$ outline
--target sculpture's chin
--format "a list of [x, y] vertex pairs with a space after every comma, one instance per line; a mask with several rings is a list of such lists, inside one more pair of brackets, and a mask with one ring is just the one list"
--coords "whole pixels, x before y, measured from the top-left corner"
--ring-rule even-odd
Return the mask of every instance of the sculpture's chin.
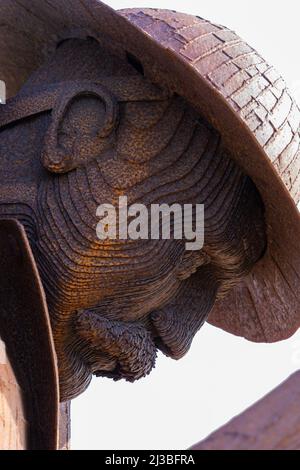
[[[133, 321], [118, 320], [109, 318], [104, 308], [100, 305], [83, 310], [72, 311], [68, 333], [64, 335], [62, 344], [58, 344], [58, 348], [61, 353], [61, 360], [59, 366], [61, 377], [61, 395], [63, 400], [73, 398], [83, 392], [90, 382], [92, 375], [109, 378], [116, 381], [123, 379], [132, 383], [148, 375], [154, 368], [158, 349], [169, 357], [177, 360], [184, 356], [189, 350], [194, 336], [204, 323], [216, 299], [217, 284], [212, 276], [210, 283], [207, 271], [208, 267], [201, 271], [193, 275], [186, 286], [187, 292], [197, 292], [197, 298], [192, 301], [187, 302], [184, 297], [178, 296], [173, 304], [152, 312], [142, 319]], [[186, 291], [182, 288], [181, 295]]]

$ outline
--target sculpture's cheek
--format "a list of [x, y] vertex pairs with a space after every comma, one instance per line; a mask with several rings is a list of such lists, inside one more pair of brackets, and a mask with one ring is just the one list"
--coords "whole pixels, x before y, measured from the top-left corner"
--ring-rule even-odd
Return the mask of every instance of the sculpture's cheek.
[[[11, 187], [15, 185], [26, 184], [29, 190], [38, 185], [38, 181], [45, 176], [45, 172], [40, 162], [40, 157], [44, 143], [44, 136], [50, 121], [50, 117], [47, 112], [41, 116], [33, 116], [25, 121], [21, 121], [1, 130], [0, 145], [0, 155], [1, 159], [0, 170], [0, 177], [1, 183]], [[5, 193], [1, 192], [1, 203], [6, 199]], [[22, 199], [26, 198], [26, 190], [22, 195]]]

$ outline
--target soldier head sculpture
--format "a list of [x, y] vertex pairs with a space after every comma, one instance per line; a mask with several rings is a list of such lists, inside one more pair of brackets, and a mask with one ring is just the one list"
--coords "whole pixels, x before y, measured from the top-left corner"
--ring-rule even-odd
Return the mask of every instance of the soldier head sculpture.
[[[115, 12], [98, 1], [74, 1], [71, 9], [62, 2], [31, 2], [28, 11], [12, 0], [4, 2], [8, 25], [19, 15], [24, 19], [28, 40], [20, 33], [7, 38], [1, 58], [1, 79], [6, 82], [10, 98], [0, 110], [0, 201], [1, 235], [4, 239], [9, 230], [7, 219], [18, 221], [19, 232], [27, 239], [46, 299], [44, 318], [49, 313], [58, 366], [61, 400], [72, 399], [89, 385], [92, 374], [133, 381], [149, 373], [154, 366], [157, 349], [177, 360], [187, 352], [196, 333], [206, 320], [228, 331], [255, 341], [276, 341], [290, 336], [299, 326], [299, 301], [295, 273], [299, 273], [300, 258], [295, 239], [300, 233], [299, 217], [296, 207], [299, 193], [298, 172], [299, 111], [287, 92], [281, 79], [254, 51], [229, 30], [196, 17], [158, 10], [132, 10]], [[129, 204], [205, 204], [205, 239], [203, 249], [188, 252], [184, 240], [171, 239], [139, 240], [122, 239], [100, 240], [97, 236], [97, 207], [102, 204], [117, 205], [120, 196], [126, 196]]]

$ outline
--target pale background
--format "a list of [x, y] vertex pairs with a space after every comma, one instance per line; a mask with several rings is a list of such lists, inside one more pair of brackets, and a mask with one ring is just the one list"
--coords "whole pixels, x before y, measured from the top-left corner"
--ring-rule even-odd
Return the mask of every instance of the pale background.
[[[198, 334], [188, 355], [178, 363], [159, 354], [156, 367], [150, 376], [136, 383], [114, 382], [107, 379], [94, 379], [89, 389], [72, 403], [72, 449], [185, 449], [203, 438], [263, 396], [300, 367], [300, 333], [287, 341], [271, 345], [257, 345], [232, 336], [210, 326], [206, 325]], [[299, 24], [300, 10], [299, 1], [274, 2], [269, 0], [209, 0], [197, 1], [159, 0], [117, 0], [105, 2], [116, 9], [142, 6], [172, 9], [197, 15], [227, 26], [234, 30], [252, 45], [273, 65], [282, 73], [300, 103], [300, 56], [299, 51], [300, 37]]]

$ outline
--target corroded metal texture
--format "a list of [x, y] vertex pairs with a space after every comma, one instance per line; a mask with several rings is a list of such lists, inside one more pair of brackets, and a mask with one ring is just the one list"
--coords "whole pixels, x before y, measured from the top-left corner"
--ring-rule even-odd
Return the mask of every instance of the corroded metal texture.
[[[131, 33], [130, 51], [143, 59], [145, 69], [153, 78], [157, 76], [182, 96], [186, 97], [221, 133], [227, 147], [231, 149], [233, 157], [254, 181], [264, 201], [268, 231], [268, 248], [264, 257], [254, 268], [249, 276], [217, 304], [210, 316], [209, 322], [230, 332], [254, 341], [272, 342], [290, 337], [300, 326], [299, 284], [297, 278], [300, 271], [300, 257], [298, 243], [300, 233], [299, 214], [296, 206], [300, 196], [300, 166], [299, 133], [300, 113], [281, 76], [249, 45], [226, 27], [213, 24], [204, 19], [174, 12], [148, 9], [132, 9], [121, 12], [125, 17], [145, 34], [144, 38], [134, 42]], [[155, 49], [159, 43], [160, 53], [155, 58]]]
[[27, 431], [27, 426], [23, 402], [22, 392], [16, 379], [13, 369], [7, 356], [4, 342], [0, 339], [0, 450], [22, 450], [26, 449], [27, 441], [26, 437]]
[[201, 442], [192, 447], [193, 450], [300, 450], [300, 420], [299, 411], [300, 389], [300, 374], [298, 371], [282, 384], [244, 412]]
[[[132, 381], [147, 375], [155, 365], [157, 347], [177, 360], [188, 351], [195, 334], [202, 325], [215, 302], [248, 273], [264, 251], [266, 243], [262, 201], [253, 183], [234, 162], [229, 151], [224, 148], [221, 136], [183, 98], [158, 88], [147, 80], [131, 57], [122, 59], [95, 40], [70, 39], [63, 42], [47, 62], [31, 76], [14, 99], [9, 100], [0, 119], [2, 129], [0, 147], [8, 165], [1, 167], [2, 185], [0, 212], [1, 217], [17, 218], [26, 228], [47, 298], [59, 367], [61, 400], [69, 399], [84, 391], [93, 374]], [[153, 203], [206, 204], [205, 248], [197, 253], [185, 251], [185, 240], [113, 240], [99, 240], [96, 235], [97, 207], [101, 202], [116, 205], [120, 193], [127, 196], [129, 204], [140, 202], [149, 206]]]
[[[23, 226], [15, 220], [0, 220], [0, 248], [1, 270], [0, 297], [0, 335], [6, 346], [5, 356], [8, 360], [10, 369], [4, 368], [4, 372], [9, 373], [15, 377], [16, 390], [17, 394], [15, 399], [10, 392], [7, 399], [22, 412], [28, 426], [26, 432], [26, 449], [57, 449], [58, 392], [57, 373], [47, 308], [43, 290], [29, 244]], [[21, 433], [21, 440], [20, 445], [24, 445], [22, 425], [18, 420], [18, 429]], [[19, 396], [22, 400], [22, 408], [20, 408]], [[22, 415], [18, 416], [22, 422]], [[6, 417], [1, 414], [1, 419]]]
[[[262, 57], [233, 32], [222, 26], [213, 24], [201, 18], [164, 10], [136, 9], [116, 12], [97, 0], [62, 2], [54, 0], [45, 2], [4, 0], [1, 4], [1, 16], [6, 19], [7, 29], [2, 28], [1, 39], [3, 45], [0, 60], [2, 78], [6, 80], [9, 95], [13, 96], [34, 70], [38, 68], [54, 49], [57, 43], [67, 37], [93, 37], [102, 42], [106, 40], [122, 55], [126, 51], [136, 56], [142, 64], [146, 76], [183, 96], [215, 127], [221, 132], [225, 145], [231, 149], [233, 157], [256, 184], [263, 198], [266, 210], [269, 243], [265, 257], [256, 265], [251, 274], [222, 301], [218, 303], [209, 318], [212, 323], [229, 331], [255, 341], [274, 341], [289, 337], [300, 326], [298, 286], [295, 274], [299, 272], [300, 261], [297, 241], [300, 235], [299, 216], [295, 203], [299, 198], [299, 180], [298, 176], [299, 160], [299, 110], [287, 91], [283, 80], [274, 69], [266, 63]], [[15, 25], [15, 17], [22, 18], [19, 29]], [[21, 32], [26, 23], [26, 36]]]
[[[275, 341], [291, 335], [300, 325], [297, 277], [300, 270], [300, 255], [296, 241], [300, 235], [299, 215], [296, 208], [299, 194], [298, 172], [299, 112], [278, 75], [263, 59], [232, 32], [199, 18], [162, 10], [128, 10], [117, 13], [96, 0], [70, 2], [6, 0], [0, 5], [0, 12], [10, 26], [20, 12], [26, 34], [6, 35], [0, 61], [11, 98], [0, 114], [1, 135], [0, 152], [4, 156], [0, 168], [0, 217], [18, 219], [25, 228], [46, 293], [59, 365], [61, 400], [69, 399], [84, 391], [93, 374], [120, 379], [135, 380], [150, 372], [154, 365], [157, 347], [175, 359], [182, 357], [190, 347], [193, 337], [211, 312], [210, 321], [231, 332], [256, 341]], [[205, 247], [198, 253], [186, 253], [183, 240], [99, 241], [96, 236], [96, 208], [101, 203], [115, 204], [120, 195], [126, 195], [129, 203], [204, 203], [206, 208]]]
[[71, 442], [70, 444], [71, 438], [71, 406], [70, 402], [65, 402], [60, 404], [59, 417], [59, 435], [58, 450], [70, 450]]

